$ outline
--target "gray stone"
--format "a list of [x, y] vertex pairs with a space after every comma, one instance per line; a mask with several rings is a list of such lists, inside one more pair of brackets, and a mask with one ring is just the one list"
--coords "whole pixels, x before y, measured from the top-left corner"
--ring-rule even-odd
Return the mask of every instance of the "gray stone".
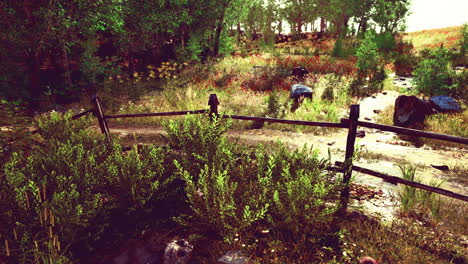
[[248, 258], [239, 251], [228, 251], [227, 253], [220, 258], [218, 259], [218, 263], [231, 264], [249, 264], [253, 262]]
[[291, 92], [290, 97], [294, 99], [296, 99], [302, 96], [312, 98], [313, 91], [312, 88], [306, 86], [301, 84], [293, 84], [291, 87]]
[[435, 96], [430, 98], [429, 100], [431, 104], [432, 107], [436, 110], [440, 112], [457, 112], [461, 111], [461, 108], [459, 104], [452, 98], [451, 97], [442, 95], [443, 96]]
[[193, 249], [193, 245], [192, 245], [185, 240], [184, 239], [181, 239], [177, 240], [172, 240], [166, 247], [164, 253], [164, 260], [163, 264], [187, 264], [189, 261], [191, 257]]

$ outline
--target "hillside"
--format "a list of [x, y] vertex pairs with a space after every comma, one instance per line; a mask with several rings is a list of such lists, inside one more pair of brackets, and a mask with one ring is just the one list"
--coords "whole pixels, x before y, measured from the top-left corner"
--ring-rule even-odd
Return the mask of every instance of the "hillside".
[[461, 33], [460, 33], [462, 26], [457, 26], [455, 27], [450, 27], [438, 29], [434, 29], [418, 31], [413, 32], [405, 33], [403, 39], [406, 41], [411, 41], [414, 46], [414, 50], [418, 51], [427, 48], [431, 48], [438, 47], [442, 44], [447, 48], [452, 48], [456, 46], [459, 41], [461, 37]]

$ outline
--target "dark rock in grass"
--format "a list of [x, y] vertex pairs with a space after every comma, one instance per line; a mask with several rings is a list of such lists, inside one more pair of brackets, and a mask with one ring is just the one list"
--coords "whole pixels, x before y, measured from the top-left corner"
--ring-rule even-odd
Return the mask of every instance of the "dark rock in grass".
[[360, 138], [364, 138], [366, 134], [365, 131], [361, 130], [359, 131], [357, 131], [356, 136], [356, 137]]
[[335, 144], [337, 142], [334, 141], [332, 142], [327, 143], [328, 146], [331, 146]]
[[387, 95], [387, 92], [383, 92], [383, 95]]
[[373, 112], [377, 114], [381, 113], [381, 110], [373, 110]]
[[419, 127], [424, 124], [425, 117], [432, 113], [432, 109], [429, 103], [414, 96], [408, 96], [402, 95], [396, 98], [394, 109], [393, 121], [394, 125], [398, 126], [407, 127]]
[[296, 77], [294, 78], [296, 81], [300, 81], [300, 82], [304, 80], [304, 76], [310, 72], [305, 68], [303, 67], [297, 67], [292, 70], [292, 75]]
[[449, 169], [450, 168], [446, 165], [435, 165], [431, 164], [432, 167], [436, 169], [444, 171], [448, 171]]
[[461, 111], [461, 108], [459, 104], [452, 98], [448, 96], [439, 96], [431, 97], [429, 100], [431, 104], [432, 107], [439, 112], [457, 112]]

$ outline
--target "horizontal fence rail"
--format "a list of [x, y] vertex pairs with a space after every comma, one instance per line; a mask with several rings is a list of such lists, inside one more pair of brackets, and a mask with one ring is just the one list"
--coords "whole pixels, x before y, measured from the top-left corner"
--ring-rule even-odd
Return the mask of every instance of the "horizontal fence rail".
[[294, 120], [289, 120], [272, 118], [260, 117], [245, 116], [235, 115], [221, 115], [221, 117], [226, 118], [228, 118], [240, 120], [246, 120], [263, 122], [274, 123], [279, 123], [295, 125], [314, 126], [324, 127], [343, 128], [347, 128], [347, 125], [345, 123], [341, 123], [319, 122], [306, 121]]
[[[376, 129], [384, 131], [394, 132], [399, 134], [403, 134], [411, 136], [423, 137], [428, 138], [441, 140], [458, 143], [463, 144], [468, 144], [468, 138], [454, 136], [429, 132], [413, 129], [394, 126], [378, 124], [367, 122], [362, 121], [358, 121], [358, 125], [364, 127]], [[349, 122], [349, 119], [342, 119], [341, 122], [345, 123]]]
[[[452, 192], [444, 189], [423, 184], [398, 177], [389, 175], [371, 170], [357, 166], [352, 166], [352, 170], [355, 171], [366, 174], [383, 179], [393, 184], [398, 184], [398, 183], [406, 185], [436, 193], [447, 196], [464, 201], [468, 201], [468, 196]], [[337, 166], [344, 166], [343, 162], [336, 161], [335, 164]]]
[[96, 94], [91, 101], [95, 105], [94, 109], [73, 116], [72, 119], [77, 119], [89, 113], [93, 113], [97, 117], [101, 132], [105, 133], [110, 143], [109, 129], [107, 119], [170, 116], [197, 114], [209, 114], [212, 121], [217, 117], [262, 122], [324, 127], [337, 128], [347, 128], [348, 132], [346, 150], [345, 162], [336, 161], [335, 165], [339, 167], [329, 167], [323, 169], [344, 173], [343, 182], [346, 186], [342, 189], [340, 199], [341, 207], [339, 212], [345, 211], [347, 207], [349, 199], [349, 183], [351, 176], [352, 170], [383, 179], [394, 184], [402, 184], [425, 190], [447, 196], [464, 201], [468, 201], [468, 196], [456, 193], [443, 189], [400, 178], [353, 165], [353, 158], [356, 135], [356, 130], [359, 126], [402, 134], [412, 136], [423, 137], [464, 144], [468, 144], [468, 138], [447, 135], [406, 128], [359, 121], [359, 105], [351, 105], [349, 117], [341, 119], [340, 123], [320, 122], [278, 119], [274, 118], [218, 114], [218, 108], [219, 102], [216, 94], [211, 94], [208, 101], [209, 110], [180, 111], [174, 112], [147, 113], [110, 115], [104, 115], [101, 99]]
[[202, 110], [184, 111], [169, 112], [149, 113], [128, 114], [110, 115], [105, 115], [104, 118], [109, 119], [126, 118], [147, 117], [168, 116], [184, 115], [197, 114], [205, 114], [210, 112], [207, 108], [206, 110]]

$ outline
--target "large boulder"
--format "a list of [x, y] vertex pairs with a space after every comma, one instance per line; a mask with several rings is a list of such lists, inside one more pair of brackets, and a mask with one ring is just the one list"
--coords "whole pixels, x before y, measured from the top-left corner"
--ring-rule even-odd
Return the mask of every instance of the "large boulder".
[[432, 108], [439, 112], [458, 112], [462, 110], [459, 104], [452, 98], [448, 96], [443, 95], [441, 96], [435, 96], [430, 98], [429, 100]]
[[429, 102], [420, 99], [415, 96], [408, 96], [402, 95], [396, 98], [394, 109], [393, 121], [394, 125], [398, 126], [414, 128], [420, 128], [423, 126], [426, 116], [432, 113], [432, 110]]

